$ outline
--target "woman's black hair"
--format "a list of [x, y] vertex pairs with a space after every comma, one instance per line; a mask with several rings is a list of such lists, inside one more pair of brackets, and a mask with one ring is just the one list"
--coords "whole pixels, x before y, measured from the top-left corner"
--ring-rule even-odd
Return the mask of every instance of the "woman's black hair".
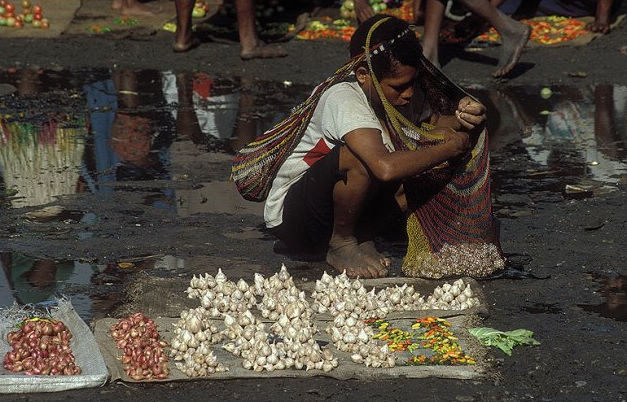
[[[351, 59], [363, 53], [368, 33], [373, 25], [380, 20], [384, 18], [390, 18], [375, 29], [371, 37], [370, 43], [371, 47], [378, 44], [384, 44], [394, 38], [394, 43], [387, 45], [385, 50], [371, 57], [372, 67], [377, 78], [381, 79], [390, 74], [393, 68], [393, 62], [396, 61], [404, 65], [413, 66], [418, 67], [422, 49], [419, 41], [411, 30], [409, 30], [409, 24], [405, 21], [392, 16], [377, 14], [362, 23], [353, 34], [350, 44], [350, 53]], [[406, 33], [399, 38], [396, 37], [403, 32]]]

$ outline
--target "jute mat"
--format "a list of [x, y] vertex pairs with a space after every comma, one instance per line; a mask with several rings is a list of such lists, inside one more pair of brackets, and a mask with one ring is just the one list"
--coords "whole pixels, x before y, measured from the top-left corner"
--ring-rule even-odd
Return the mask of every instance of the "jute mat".
[[[223, 349], [221, 343], [212, 347], [219, 361], [227, 367], [228, 371], [201, 378], [190, 378], [176, 368], [173, 361], [169, 363], [171, 371], [168, 379], [155, 381], [170, 381], [204, 379], [278, 378], [285, 377], [298, 378], [324, 376], [342, 380], [353, 379], [368, 380], [403, 377], [414, 378], [436, 377], [458, 379], [480, 379], [492, 375], [492, 369], [486, 358], [486, 349], [482, 346], [468, 333], [467, 329], [479, 325], [481, 315], [487, 314], [487, 306], [484, 294], [477, 282], [469, 278], [464, 278], [471, 286], [480, 303], [478, 307], [462, 311], [440, 310], [409, 311], [393, 313], [386, 318], [392, 326], [408, 329], [416, 318], [431, 316], [445, 317], [451, 323], [453, 332], [459, 339], [459, 343], [464, 352], [475, 358], [477, 363], [473, 365], [429, 365], [415, 366], [403, 365], [409, 355], [399, 354], [397, 360], [398, 365], [393, 368], [369, 368], [364, 365], [352, 362], [349, 354], [336, 350], [325, 331], [332, 318], [328, 315], [316, 315], [314, 321], [320, 332], [315, 335], [315, 340], [320, 344], [330, 348], [339, 361], [339, 367], [329, 372], [314, 370], [305, 371], [293, 369], [257, 372], [242, 368], [242, 360]], [[125, 375], [120, 359], [121, 353], [110, 336], [110, 327], [118, 321], [114, 318], [106, 318], [94, 322], [94, 334], [110, 373], [112, 381], [138, 382]], [[363, 281], [366, 286], [383, 287], [403, 283], [413, 284], [421, 294], [430, 294], [433, 288], [444, 281], [431, 281], [412, 278], [387, 278]], [[173, 337], [173, 325], [179, 318], [160, 317], [153, 315], [152, 317], [158, 326], [161, 337], [168, 343]], [[310, 294], [313, 282], [299, 284], [299, 288]], [[215, 319], [215, 324], [221, 331], [224, 327], [223, 319]], [[193, 304], [199, 305], [196, 299]], [[160, 298], [165, 299], [162, 292]], [[380, 341], [372, 340], [379, 343], [383, 345]]]

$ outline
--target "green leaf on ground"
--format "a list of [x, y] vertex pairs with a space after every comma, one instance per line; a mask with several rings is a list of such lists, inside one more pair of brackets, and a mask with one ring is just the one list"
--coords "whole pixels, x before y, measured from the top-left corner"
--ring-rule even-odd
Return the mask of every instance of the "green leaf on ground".
[[500, 349], [509, 356], [511, 356], [513, 347], [520, 345], [526, 345], [535, 346], [541, 344], [533, 338], [533, 332], [525, 329], [518, 329], [511, 331], [502, 331], [487, 327], [469, 328], [470, 334], [476, 337], [483, 345], [496, 347]]

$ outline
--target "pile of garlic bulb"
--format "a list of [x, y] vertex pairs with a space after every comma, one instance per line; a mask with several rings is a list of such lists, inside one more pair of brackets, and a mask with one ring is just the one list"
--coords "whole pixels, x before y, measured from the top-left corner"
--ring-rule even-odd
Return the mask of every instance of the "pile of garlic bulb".
[[226, 371], [225, 367], [218, 363], [216, 357], [210, 349], [210, 345], [221, 342], [223, 337], [219, 332], [217, 327], [208, 319], [206, 310], [199, 306], [197, 309], [185, 310], [181, 313], [180, 318], [174, 325], [174, 336], [170, 343], [171, 349], [170, 354], [175, 362], [176, 367], [190, 377], [202, 376], [206, 376], [219, 371]]
[[210, 313], [211, 317], [219, 317], [226, 313], [241, 313], [253, 307], [256, 303], [256, 299], [253, 291], [242, 278], [236, 283], [228, 280], [220, 268], [214, 277], [208, 274], [202, 275], [198, 277], [194, 275], [187, 290], [188, 298], [199, 298], [203, 307]]
[[[310, 340], [317, 331], [316, 325], [307, 318], [303, 316], [298, 316], [294, 314], [282, 314], [279, 318], [270, 328], [272, 334], [277, 335], [296, 342], [304, 343]], [[288, 306], [287, 310], [291, 311], [294, 304]]]
[[174, 325], [174, 336], [171, 341], [172, 357], [179, 353], [183, 353], [189, 348], [197, 348], [202, 342], [206, 342], [210, 344], [215, 344], [221, 342], [223, 338], [219, 332], [217, 327], [208, 319], [206, 310], [201, 307], [184, 311], [180, 313], [180, 318]]
[[351, 315], [342, 314], [338, 314], [334, 319], [331, 325], [327, 328], [327, 332], [331, 335], [331, 339], [337, 349], [351, 354], [351, 359], [356, 363], [362, 363], [369, 367], [395, 367], [395, 361], [393, 354], [386, 345], [381, 346], [371, 341], [374, 334], [372, 328], [368, 326], [361, 320], [356, 318]]
[[374, 288], [371, 292], [367, 292], [362, 282], [358, 279], [353, 280], [349, 279], [345, 272], [335, 277], [333, 277], [324, 272], [320, 280], [316, 280], [315, 289], [311, 296], [313, 299], [312, 308], [315, 312], [322, 313], [329, 313], [334, 316], [341, 314], [353, 315], [357, 318], [384, 317], [388, 314], [390, 310], [387, 304], [378, 302]]
[[470, 285], [465, 283], [462, 279], [458, 279], [451, 284], [445, 283], [441, 286], [436, 287], [433, 294], [427, 298], [427, 304], [428, 308], [439, 309], [463, 310], [480, 305], [480, 301], [474, 294]]
[[183, 356], [183, 361], [179, 361], [175, 362], [175, 366], [189, 377], [202, 377], [210, 375], [217, 372], [229, 371], [223, 364], [218, 362], [217, 358], [206, 342], [202, 342], [198, 348], [194, 349], [188, 349]]
[[495, 245], [488, 243], [475, 244], [471, 243], [467, 244], [461, 244], [456, 246], [445, 244], [435, 255], [427, 254], [423, 256], [417, 256], [411, 260], [406, 257], [403, 263], [402, 271], [408, 276], [437, 279], [447, 277], [458, 276], [485, 277], [504, 268], [505, 262]]
[[293, 279], [283, 264], [281, 270], [276, 274], [265, 280], [260, 274], [255, 274], [255, 280], [254, 291], [257, 296], [262, 296], [262, 301], [256, 306], [261, 312], [262, 317], [272, 320], [278, 320], [281, 314], [286, 314], [290, 320], [299, 316], [309, 320], [313, 313], [306, 298], [306, 294], [298, 289], [294, 284]]
[[308, 319], [301, 316], [295, 316], [290, 320], [286, 314], [281, 315], [278, 321], [272, 327], [273, 332], [282, 333], [282, 337], [271, 341], [269, 333], [265, 331], [265, 324], [258, 322], [249, 312], [245, 312], [246, 319], [242, 323], [242, 317], [234, 318], [230, 316], [225, 316], [226, 336], [235, 341], [223, 345], [224, 349], [244, 359], [242, 364], [244, 368], [260, 372], [287, 369], [293, 367], [297, 369], [316, 369], [329, 371], [338, 366], [337, 359], [334, 359], [330, 350], [322, 351], [317, 343], [312, 338], [315, 329], [308, 323]]

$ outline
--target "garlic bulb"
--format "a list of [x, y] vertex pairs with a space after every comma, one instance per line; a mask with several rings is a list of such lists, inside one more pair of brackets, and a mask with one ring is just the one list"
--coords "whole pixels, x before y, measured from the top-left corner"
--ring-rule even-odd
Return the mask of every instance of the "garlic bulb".
[[195, 349], [203, 345], [209, 345], [218, 343], [222, 341], [223, 337], [219, 332], [217, 327], [209, 320], [205, 309], [201, 307], [195, 309], [185, 310], [181, 313], [180, 318], [174, 325], [174, 335], [171, 341], [171, 348], [170, 355], [176, 361], [181, 361], [185, 359], [185, 353], [190, 349]]
[[312, 307], [317, 313], [329, 313], [334, 316], [341, 314], [347, 314], [360, 319], [377, 317], [381, 318], [393, 311], [401, 311], [420, 310], [424, 309], [424, 299], [416, 289], [410, 285], [397, 286], [384, 288], [377, 293], [376, 289], [367, 290], [359, 279], [351, 280], [344, 274], [333, 277], [324, 272], [322, 278], [316, 282], [314, 291], [311, 296], [314, 300]]
[[198, 276], [194, 275], [190, 281], [190, 285], [187, 290], [188, 298], [200, 298], [202, 307], [209, 311], [212, 317], [218, 317], [226, 313], [240, 313], [251, 308], [257, 302], [254, 293], [254, 289], [251, 289], [245, 281], [241, 279], [236, 283], [228, 280], [225, 274], [219, 269], [215, 277], [208, 274]]
[[[190, 377], [207, 376], [213, 373], [227, 370], [222, 364], [218, 363], [216, 358], [209, 346], [218, 343], [222, 341], [223, 337], [219, 332], [217, 327], [213, 324], [209, 318], [209, 313], [202, 307], [181, 312], [180, 318], [174, 325], [174, 335], [170, 344], [171, 349], [170, 354], [174, 361], [177, 368]], [[196, 286], [201, 286], [197, 282]]]
[[461, 310], [464, 310], [481, 304], [473, 292], [470, 284], [465, 283], [463, 279], [458, 279], [451, 284], [446, 282], [442, 285], [435, 288], [433, 294], [427, 298], [424, 309]]
[[201, 345], [197, 350], [189, 350], [184, 353], [182, 361], [175, 362], [175, 366], [181, 371], [190, 377], [201, 377], [208, 376], [214, 373], [228, 371], [226, 367], [217, 361], [217, 358], [211, 350], [203, 345]]
[[374, 334], [373, 330], [362, 321], [350, 316], [343, 314], [339, 314], [329, 326], [326, 331], [331, 334], [331, 339], [338, 350], [349, 353], [353, 362], [373, 367], [394, 367], [395, 361], [393, 354], [387, 347], [387, 345], [381, 346], [373, 343], [372, 338]]

